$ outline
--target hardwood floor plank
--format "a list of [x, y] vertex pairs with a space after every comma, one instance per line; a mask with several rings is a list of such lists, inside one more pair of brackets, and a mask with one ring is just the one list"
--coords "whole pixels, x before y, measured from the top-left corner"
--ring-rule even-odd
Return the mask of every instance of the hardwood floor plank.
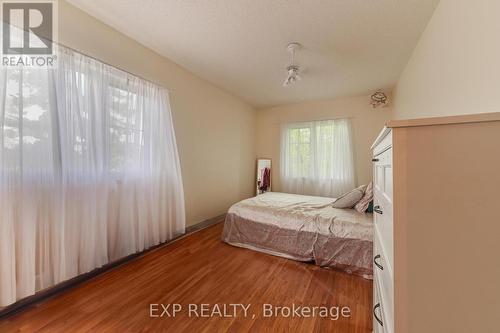
[[[344, 273], [231, 246], [219, 241], [223, 224], [217, 224], [166, 246], [158, 248], [131, 262], [95, 277], [74, 288], [42, 301], [0, 321], [0, 332], [164, 332], [269, 332], [371, 332], [371, 317], [372, 285], [371, 281]], [[349, 306], [352, 316], [335, 320], [318, 316], [310, 318], [264, 317], [262, 310], [264, 303], [276, 306]], [[197, 318], [190, 316], [187, 310], [190, 304], [200, 306], [204, 303], [214, 305], [249, 304], [248, 317], [244, 317], [244, 311], [240, 308], [236, 311], [237, 317], [225, 317]], [[150, 303], [159, 304], [181, 304], [184, 309], [174, 317], [149, 318]]]

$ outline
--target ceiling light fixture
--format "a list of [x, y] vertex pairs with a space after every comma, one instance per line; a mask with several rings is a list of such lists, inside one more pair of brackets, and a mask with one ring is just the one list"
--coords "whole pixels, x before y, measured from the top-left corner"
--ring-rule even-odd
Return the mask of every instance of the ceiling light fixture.
[[291, 59], [290, 63], [291, 64], [286, 67], [287, 73], [287, 77], [282, 85], [286, 87], [290, 85], [302, 79], [301, 78], [299, 73], [300, 69], [300, 66], [295, 64], [295, 54], [296, 50], [300, 49], [302, 45], [296, 42], [292, 42], [287, 45], [287, 51], [291, 53]]

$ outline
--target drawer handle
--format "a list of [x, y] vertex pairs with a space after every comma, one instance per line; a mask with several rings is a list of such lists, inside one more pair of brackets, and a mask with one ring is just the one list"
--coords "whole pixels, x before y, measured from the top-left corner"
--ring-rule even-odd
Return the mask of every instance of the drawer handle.
[[382, 210], [381, 210], [379, 205], [373, 207], [373, 211], [381, 215], [383, 214]]
[[379, 254], [375, 256], [373, 260], [374, 264], [381, 270], [383, 270], [384, 269], [382, 265], [377, 262], [378, 261], [376, 260], [381, 258], [381, 255]]
[[376, 310], [378, 308], [380, 308], [380, 303], [378, 303], [374, 306], [373, 311], [373, 315], [377, 322], [383, 327], [383, 323], [382, 320], [377, 317]]
[[372, 162], [377, 162], [380, 160], [377, 158], [372, 158]]

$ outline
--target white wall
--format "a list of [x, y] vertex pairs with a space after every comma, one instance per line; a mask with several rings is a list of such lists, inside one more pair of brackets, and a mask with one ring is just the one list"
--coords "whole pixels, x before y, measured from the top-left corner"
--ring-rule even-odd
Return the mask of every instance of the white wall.
[[253, 195], [254, 188], [256, 112], [250, 105], [196, 76], [172, 62], [92, 17], [64, 1], [59, 1], [59, 41], [63, 44], [118, 67], [139, 75], [171, 90], [171, 102], [184, 184], [186, 204], [187, 225], [191, 225], [226, 212], [229, 206], [235, 202]]
[[355, 164], [359, 184], [366, 184], [372, 180], [372, 167], [370, 147], [390, 116], [390, 108], [382, 108], [374, 109], [369, 105], [370, 99], [368, 95], [356, 97], [299, 103], [258, 110], [257, 125], [257, 157], [272, 159], [272, 181], [273, 191], [281, 191], [281, 184], [279, 175], [280, 143], [280, 128], [282, 123], [314, 120], [342, 118], [351, 118], [354, 139], [355, 153]]
[[500, 105], [500, 0], [441, 0], [419, 41], [393, 93], [395, 100], [393, 118], [398, 119], [476, 113], [499, 112]]

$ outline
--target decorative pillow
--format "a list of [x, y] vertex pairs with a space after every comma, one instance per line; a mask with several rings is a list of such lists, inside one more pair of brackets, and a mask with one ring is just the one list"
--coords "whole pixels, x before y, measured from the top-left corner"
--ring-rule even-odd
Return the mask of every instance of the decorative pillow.
[[372, 182], [370, 182], [367, 187], [363, 197], [359, 201], [355, 206], [354, 209], [359, 212], [363, 213], [366, 212], [370, 202], [373, 200], [373, 186]]
[[352, 208], [363, 196], [367, 185], [363, 185], [357, 188], [356, 188], [351, 191], [344, 194], [335, 200], [332, 205], [333, 208]]
[[370, 201], [368, 208], [367, 207], [366, 213], [373, 213], [373, 201], [374, 200]]

